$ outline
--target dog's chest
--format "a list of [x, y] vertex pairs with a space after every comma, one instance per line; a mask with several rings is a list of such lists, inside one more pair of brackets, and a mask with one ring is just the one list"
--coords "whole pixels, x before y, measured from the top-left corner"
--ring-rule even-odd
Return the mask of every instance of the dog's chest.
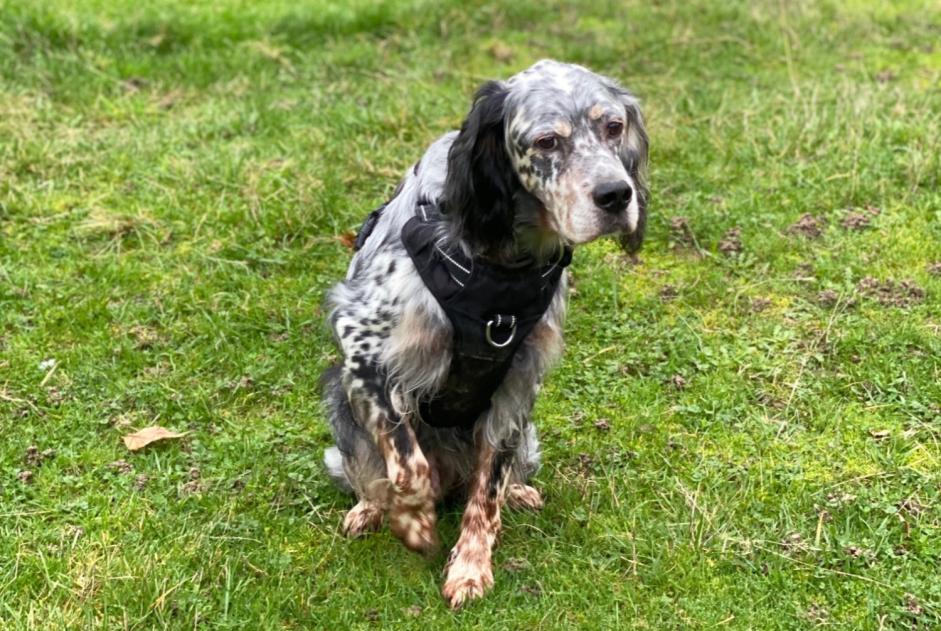
[[522, 343], [546, 313], [555, 294], [565, 268], [571, 260], [571, 252], [563, 249], [552, 262], [542, 265], [527, 263], [511, 268], [494, 265], [482, 260], [464, 256], [457, 250], [448, 251], [447, 244], [437, 237], [434, 223], [435, 209], [421, 208], [419, 212], [402, 229], [402, 241], [418, 274], [449, 320], [452, 328], [450, 362], [442, 388], [420, 401], [419, 411], [424, 421], [435, 426], [472, 426], [490, 406], [492, 397], [510, 368], [514, 356]]
[[[400, 316], [381, 354], [391, 390], [411, 393], [420, 415], [427, 424], [442, 427], [470, 427], [490, 408], [492, 397], [505, 377], [521, 345], [545, 315], [559, 287], [564, 270], [571, 260], [571, 250], [563, 249], [545, 265], [524, 259], [512, 266], [501, 266], [463, 253], [459, 248], [449, 247], [440, 230], [443, 218], [434, 203], [419, 199], [415, 215], [404, 224], [400, 236], [403, 249], [379, 250], [362, 269], [354, 263], [354, 276], [362, 278], [369, 287], [365, 302], [379, 309], [379, 318], [360, 320], [360, 326], [376, 326], [386, 319], [382, 307], [392, 305]], [[380, 220], [385, 207], [373, 212], [361, 228], [356, 246], [362, 247]], [[382, 329], [371, 332], [382, 335]]]

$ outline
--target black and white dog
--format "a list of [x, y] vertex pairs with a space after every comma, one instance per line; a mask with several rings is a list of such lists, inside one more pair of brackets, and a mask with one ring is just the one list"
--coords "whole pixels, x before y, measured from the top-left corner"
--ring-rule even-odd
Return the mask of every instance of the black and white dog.
[[325, 451], [325, 462], [331, 476], [359, 499], [344, 519], [343, 530], [351, 538], [379, 527], [386, 516], [391, 530], [408, 548], [426, 553], [437, 548], [435, 502], [454, 492], [467, 498], [460, 536], [450, 555], [442, 594], [453, 608], [481, 595], [492, 585], [491, 550], [500, 527], [501, 505], [540, 509], [542, 495], [526, 483], [539, 465], [539, 446], [530, 411], [547, 370], [560, 357], [567, 292], [565, 272], [573, 247], [612, 233], [631, 251], [639, 247], [643, 237], [647, 195], [645, 180], [648, 141], [637, 99], [613, 81], [576, 65], [544, 60], [504, 82], [489, 82], [480, 88], [461, 130], [440, 137], [408, 172], [392, 200], [368, 217], [357, 240], [358, 248], [345, 279], [330, 292], [331, 322], [344, 359], [324, 374], [325, 398], [336, 446]]

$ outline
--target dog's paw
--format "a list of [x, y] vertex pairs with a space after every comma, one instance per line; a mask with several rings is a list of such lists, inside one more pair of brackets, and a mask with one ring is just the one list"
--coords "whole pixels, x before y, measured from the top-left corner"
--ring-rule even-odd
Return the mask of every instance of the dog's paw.
[[507, 489], [506, 503], [509, 507], [515, 509], [524, 509], [538, 511], [544, 507], [544, 501], [540, 492], [533, 487], [521, 484], [510, 484]]
[[442, 595], [452, 609], [458, 609], [469, 601], [483, 596], [493, 585], [493, 575], [489, 555], [484, 559], [472, 559], [455, 549], [446, 571], [446, 578], [442, 590]]
[[344, 535], [350, 538], [356, 538], [368, 532], [374, 531], [379, 529], [381, 525], [383, 517], [383, 511], [381, 507], [374, 503], [367, 500], [362, 500], [347, 513], [344, 519], [342, 526], [342, 531]]
[[388, 479], [379, 479], [370, 484], [367, 496], [371, 504], [384, 508], [388, 520], [390, 531], [410, 550], [424, 554], [431, 554], [438, 550], [438, 540], [436, 530], [436, 517], [434, 501], [429, 493], [403, 493], [401, 487]]
[[433, 503], [424, 503], [416, 505], [395, 501], [388, 513], [390, 530], [410, 550], [428, 555], [432, 554], [437, 551], [439, 543], [436, 531], [436, 515]]

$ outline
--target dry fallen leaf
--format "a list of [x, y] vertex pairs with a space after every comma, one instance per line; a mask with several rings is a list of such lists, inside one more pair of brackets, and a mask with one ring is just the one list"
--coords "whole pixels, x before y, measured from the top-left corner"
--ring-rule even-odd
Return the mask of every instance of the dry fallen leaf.
[[347, 231], [335, 236], [335, 238], [338, 242], [349, 250], [353, 250], [357, 238], [357, 234], [351, 231]]
[[153, 442], [168, 439], [179, 438], [188, 434], [188, 432], [174, 432], [159, 426], [152, 426], [143, 429], [131, 434], [125, 435], [123, 439], [125, 446], [131, 451], [136, 451], [141, 449]]

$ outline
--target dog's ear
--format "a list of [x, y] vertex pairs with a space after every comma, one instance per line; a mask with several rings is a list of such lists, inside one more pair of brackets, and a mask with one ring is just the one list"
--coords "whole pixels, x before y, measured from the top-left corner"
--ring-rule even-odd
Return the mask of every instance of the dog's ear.
[[495, 246], [512, 237], [514, 196], [521, 186], [507, 154], [505, 138], [505, 105], [508, 89], [501, 83], [493, 81], [483, 85], [477, 92], [471, 109], [449, 151], [448, 158], [448, 169], [442, 197], [442, 211], [456, 214], [463, 224], [465, 235], [477, 244], [487, 247]]
[[638, 99], [629, 92], [612, 81], [608, 79], [610, 88], [621, 102], [625, 110], [626, 139], [621, 148], [620, 158], [635, 184], [639, 216], [635, 231], [621, 236], [621, 244], [629, 254], [634, 254], [639, 250], [643, 242], [645, 232], [647, 215], [647, 205], [649, 194], [647, 179], [648, 148], [649, 142], [643, 116]]

